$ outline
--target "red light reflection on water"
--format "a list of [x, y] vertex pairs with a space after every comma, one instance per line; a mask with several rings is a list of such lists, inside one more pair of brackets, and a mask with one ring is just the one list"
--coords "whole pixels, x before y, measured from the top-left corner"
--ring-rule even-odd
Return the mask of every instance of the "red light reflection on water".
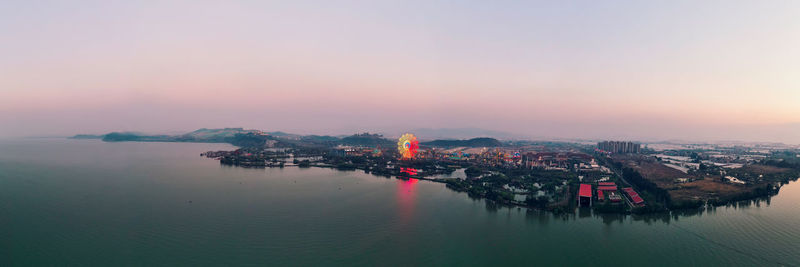
[[406, 222], [412, 219], [414, 215], [414, 208], [416, 200], [416, 185], [419, 180], [417, 179], [405, 177], [400, 177], [401, 180], [398, 180], [397, 187], [397, 191], [396, 200], [398, 204], [398, 212], [399, 218], [402, 222]]

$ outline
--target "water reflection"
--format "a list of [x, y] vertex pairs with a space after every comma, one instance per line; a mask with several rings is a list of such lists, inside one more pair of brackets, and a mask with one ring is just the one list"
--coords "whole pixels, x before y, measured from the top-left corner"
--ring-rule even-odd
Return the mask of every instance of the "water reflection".
[[623, 214], [602, 214], [600, 217], [602, 221], [605, 225], [610, 225], [615, 222], [617, 222], [620, 224], [624, 223], [625, 215]]
[[[593, 218], [600, 219], [605, 225], [610, 225], [616, 222], [621, 224], [627, 219], [637, 222], [642, 222], [646, 224], [662, 223], [667, 224], [678, 221], [682, 218], [707, 215], [715, 215], [718, 208], [747, 209], [757, 209], [770, 207], [772, 196], [762, 197], [750, 200], [739, 201], [719, 206], [708, 205], [697, 209], [682, 209], [659, 213], [637, 214], [602, 213], [595, 211], [588, 207], [580, 207], [576, 208], [571, 212], [555, 213], [548, 211], [533, 209], [526, 209], [526, 217], [529, 222], [539, 225], [545, 224], [552, 219], [560, 219], [564, 221]], [[493, 213], [507, 209], [518, 209], [518, 207], [505, 205], [497, 202], [480, 198], [469, 198], [483, 202], [486, 210]], [[798, 198], [800, 198], [800, 183], [797, 183], [791, 191], [797, 191]]]
[[414, 214], [414, 209], [416, 201], [416, 191], [417, 187], [416, 184], [420, 181], [417, 179], [405, 177], [398, 177], [397, 190], [396, 199], [399, 206], [399, 216], [401, 222], [408, 222], [413, 218]]
[[591, 216], [592, 212], [591, 208], [585, 207], [579, 207], [577, 211], [578, 217], [581, 218], [586, 218]]
[[[735, 202], [726, 205], [718, 206], [709, 205], [698, 209], [684, 209], [674, 210], [667, 212], [643, 214], [609, 214], [592, 212], [592, 216], [598, 217], [607, 225], [617, 221], [621, 221], [625, 218], [629, 217], [634, 221], [650, 224], [658, 222], [669, 224], [673, 221], [678, 221], [682, 218], [695, 216], [712, 215], [716, 214], [718, 208], [747, 209], [758, 209], [764, 207], [769, 207], [772, 196], [753, 199]], [[577, 211], [579, 218], [590, 217], [586, 215], [588, 208], [582, 208]]]
[[532, 209], [527, 209], [526, 214], [526, 218], [530, 223], [537, 224], [542, 226], [547, 225], [552, 215], [551, 213], [545, 211]]

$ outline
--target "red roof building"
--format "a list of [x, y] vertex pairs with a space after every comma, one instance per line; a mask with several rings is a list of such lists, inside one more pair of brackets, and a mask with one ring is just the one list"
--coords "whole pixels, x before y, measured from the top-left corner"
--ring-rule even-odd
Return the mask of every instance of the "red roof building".
[[591, 185], [589, 184], [580, 184], [579, 196], [582, 197], [592, 197]]
[[591, 206], [592, 199], [592, 192], [591, 185], [589, 184], [580, 184], [577, 200], [579, 206]]
[[616, 184], [612, 182], [599, 182], [598, 185], [601, 186], [616, 186]]
[[633, 203], [637, 205], [639, 205], [643, 204], [644, 200], [638, 195], [638, 193], [633, 190], [634, 189], [629, 187], [627, 188], [623, 188], [623, 192], [624, 190], [628, 195]]
[[608, 191], [616, 191], [617, 189], [617, 187], [615, 186], [598, 186], [597, 190]]
[[599, 201], [603, 201], [604, 200], [604, 196], [603, 191], [598, 189], [597, 192], [597, 197]]

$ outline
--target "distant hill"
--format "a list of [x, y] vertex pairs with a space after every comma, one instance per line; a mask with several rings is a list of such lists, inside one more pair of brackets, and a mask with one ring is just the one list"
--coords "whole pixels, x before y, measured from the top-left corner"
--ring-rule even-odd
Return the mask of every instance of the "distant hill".
[[211, 129], [207, 129], [203, 128], [183, 135], [176, 136], [178, 141], [189, 142], [229, 142], [231, 139], [240, 134], [260, 134], [260, 131], [256, 130], [246, 130], [242, 128], [233, 128]]
[[275, 136], [281, 137], [288, 136], [297, 136], [296, 134], [292, 134], [280, 131], [276, 131], [272, 132], [268, 132], [268, 134]]
[[101, 139], [105, 136], [103, 135], [97, 135], [83, 134], [79, 134], [68, 138], [73, 139]]
[[234, 136], [226, 138], [226, 142], [240, 147], [261, 147], [266, 145], [267, 141], [272, 140], [278, 141], [275, 137], [269, 135], [265, 135], [260, 133], [249, 132], [247, 133], [236, 133]]
[[216, 143], [232, 143], [237, 136], [248, 134], [260, 135], [262, 133], [257, 130], [246, 130], [242, 128], [233, 128], [207, 129], [203, 128], [189, 133], [177, 135], [154, 135], [132, 132], [113, 132], [102, 135], [90, 135], [82, 134], [76, 135], [70, 138], [77, 139], [101, 139], [107, 142], [140, 141], [141, 142], [193, 142]]
[[384, 138], [383, 139], [383, 135], [375, 134], [364, 133], [362, 134], [357, 134], [340, 139], [340, 143], [344, 145], [359, 146], [394, 146], [397, 142]]
[[172, 136], [164, 135], [144, 135], [136, 133], [124, 132], [113, 132], [102, 136], [102, 140], [108, 142], [136, 141], [149, 142], [156, 142], [179, 141], [177, 140], [173, 140]]
[[332, 136], [309, 135], [306, 136], [303, 136], [302, 135], [301, 140], [305, 141], [316, 142], [336, 142], [342, 139]]
[[440, 147], [498, 147], [504, 145], [498, 140], [493, 138], [485, 137], [481, 137], [479, 138], [474, 138], [466, 140], [437, 140], [424, 142], [421, 144], [427, 146]]

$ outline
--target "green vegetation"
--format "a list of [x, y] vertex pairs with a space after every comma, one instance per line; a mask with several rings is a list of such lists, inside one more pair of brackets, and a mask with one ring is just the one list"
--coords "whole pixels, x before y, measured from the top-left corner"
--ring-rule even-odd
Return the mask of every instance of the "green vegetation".
[[476, 178], [483, 174], [484, 170], [477, 166], [469, 166], [465, 171], [466, 176], [469, 178]]

